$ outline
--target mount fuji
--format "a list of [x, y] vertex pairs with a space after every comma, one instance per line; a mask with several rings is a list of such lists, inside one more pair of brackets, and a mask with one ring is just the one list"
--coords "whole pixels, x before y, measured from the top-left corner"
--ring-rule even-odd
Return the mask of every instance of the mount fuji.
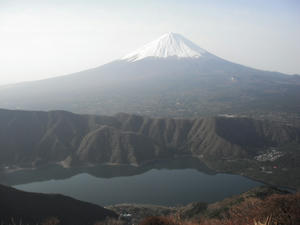
[[167, 33], [159, 38], [147, 44], [141, 48], [129, 54], [121, 59], [131, 62], [144, 59], [148, 57], [165, 58], [171, 57], [186, 58], [197, 58], [202, 57], [206, 54], [208, 54], [208, 52], [201, 48], [179, 34], [171, 33]]
[[29, 82], [0, 87], [0, 107], [11, 109], [40, 110], [66, 110], [78, 113], [101, 114], [111, 115], [122, 112], [155, 116], [182, 117], [192, 117], [202, 115], [216, 115], [225, 113], [235, 114], [268, 115], [276, 113], [299, 114], [300, 110], [300, 78], [297, 74], [293, 76], [275, 72], [264, 71], [251, 68], [228, 61], [208, 52], [179, 34], [168, 33], [155, 40], [117, 60], [99, 67], [64, 76], [39, 81]]

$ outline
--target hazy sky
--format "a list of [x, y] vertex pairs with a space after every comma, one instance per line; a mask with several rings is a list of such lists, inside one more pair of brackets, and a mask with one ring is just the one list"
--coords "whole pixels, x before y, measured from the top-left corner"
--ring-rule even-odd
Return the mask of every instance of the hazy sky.
[[300, 74], [300, 0], [295, 0], [0, 0], [0, 84], [5, 84], [29, 80], [34, 80], [71, 73], [97, 66], [119, 58], [167, 32], [173, 32], [180, 33], [208, 51], [228, 60], [256, 68], [293, 74], [296, 73]]

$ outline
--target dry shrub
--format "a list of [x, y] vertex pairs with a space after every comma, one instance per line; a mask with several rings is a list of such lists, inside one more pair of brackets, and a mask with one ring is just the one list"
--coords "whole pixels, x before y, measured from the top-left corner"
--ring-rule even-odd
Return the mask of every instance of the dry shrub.
[[59, 219], [55, 217], [50, 217], [52, 218], [49, 218], [45, 220], [40, 224], [42, 225], [59, 225], [60, 224], [60, 220]]
[[95, 223], [94, 225], [125, 225], [125, 222], [121, 220], [113, 219], [109, 218], [111, 219], [106, 219], [105, 221], [101, 221], [100, 223], [100, 221]]
[[295, 194], [291, 194], [285, 195], [274, 194], [264, 199], [254, 198], [249, 198], [246, 200], [229, 208], [228, 215], [230, 215], [226, 218], [220, 219], [211, 219], [203, 217], [198, 219], [198, 221], [187, 221], [181, 220], [178, 216], [174, 215], [174, 217], [150, 217], [143, 220], [139, 225], [255, 225], [255, 223], [261, 225], [300, 225], [300, 193]]
[[264, 221], [270, 216], [272, 217], [269, 225], [300, 225], [300, 194], [288, 195], [281, 195], [275, 194], [263, 200], [247, 201], [236, 206], [232, 207], [230, 211], [231, 219], [237, 222], [238, 221], [243, 224], [253, 224], [254, 219], [257, 221]]
[[149, 217], [145, 219], [140, 222], [140, 225], [180, 225], [180, 223], [175, 221], [176, 220], [170, 217]]
[[268, 216], [264, 222], [262, 222], [254, 220], [254, 225], [271, 225], [272, 218], [270, 215], [269, 218]]
[[199, 223], [198, 222], [190, 221], [181, 220], [176, 217], [172, 217], [170, 216], [168, 217], [149, 217], [143, 220], [139, 225], [199, 225]]

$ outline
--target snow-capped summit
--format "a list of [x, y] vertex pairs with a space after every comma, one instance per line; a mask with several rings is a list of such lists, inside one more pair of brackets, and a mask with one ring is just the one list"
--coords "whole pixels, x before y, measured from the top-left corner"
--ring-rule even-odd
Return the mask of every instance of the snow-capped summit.
[[169, 57], [188, 58], [198, 58], [203, 56], [207, 51], [201, 48], [186, 38], [179, 34], [173, 33], [170, 32], [161, 36], [161, 37], [147, 44], [135, 51], [123, 57], [122, 60], [125, 60], [131, 62], [137, 61], [143, 59], [147, 57], [152, 57], [165, 58]]

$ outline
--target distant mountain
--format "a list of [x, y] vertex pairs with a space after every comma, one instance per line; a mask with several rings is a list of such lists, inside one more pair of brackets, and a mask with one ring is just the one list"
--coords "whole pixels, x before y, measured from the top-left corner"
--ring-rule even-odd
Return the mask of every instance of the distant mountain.
[[243, 114], [261, 116], [285, 113], [289, 115], [299, 115], [300, 109], [298, 102], [300, 98], [300, 76], [290, 76], [275, 72], [262, 71], [230, 62], [218, 57], [199, 47], [179, 34], [169, 33], [120, 59], [96, 68], [61, 77], [0, 87], [0, 107], [12, 109], [41, 110], [66, 110], [78, 113], [82, 113], [111, 115], [122, 112], [153, 116], [184, 117], [193, 117], [201, 115], [217, 115], [221, 113]]
[[[25, 192], [17, 190], [13, 188], [0, 185], [0, 224], [31, 224], [33, 225], [42, 223], [47, 224], [81, 225], [83, 224], [92, 225], [96, 222], [105, 220], [107, 218], [116, 218], [117, 214], [107, 209], [90, 203], [87, 203], [61, 195], [55, 194], [44, 194]], [[59, 223], [54, 223], [54, 221], [59, 221]]]
[[[218, 117], [187, 119], [152, 118], [126, 114], [120, 114], [111, 117], [107, 116], [79, 115], [63, 111], [39, 112], [0, 110], [0, 167], [6, 171], [15, 170], [19, 167], [33, 167], [45, 165], [52, 163], [58, 163], [66, 167], [73, 166], [94, 165], [106, 163], [140, 165], [155, 160], [184, 156], [192, 156], [202, 158], [211, 168], [223, 171], [236, 172], [237, 167], [242, 174], [242, 168], [255, 167], [252, 171], [260, 170], [260, 162], [253, 158], [275, 147], [280, 152], [282, 160], [282, 167], [292, 168], [294, 172], [287, 170], [283, 172], [294, 176], [299, 167], [299, 151], [295, 151], [300, 142], [300, 129], [282, 124], [237, 117]], [[242, 165], [240, 160], [247, 160]], [[290, 182], [295, 183], [293, 178]], [[267, 163], [266, 168], [271, 165]], [[275, 161], [278, 166], [279, 161]]]

